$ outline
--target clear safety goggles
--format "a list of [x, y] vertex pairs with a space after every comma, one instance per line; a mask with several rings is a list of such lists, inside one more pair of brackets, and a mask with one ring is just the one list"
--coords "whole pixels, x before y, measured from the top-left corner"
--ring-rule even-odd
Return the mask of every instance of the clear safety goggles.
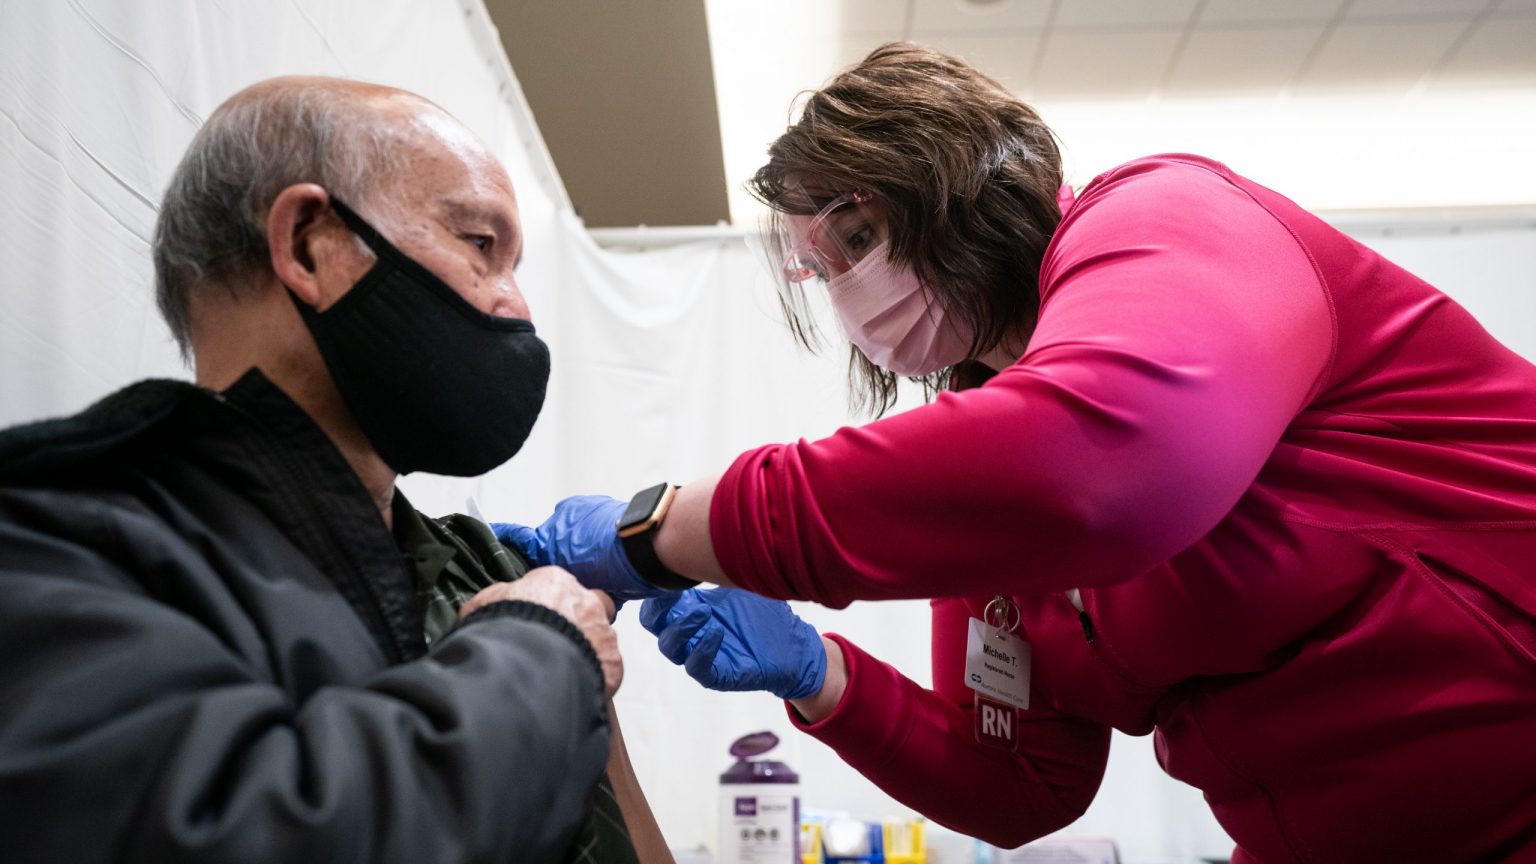
[[877, 243], [877, 216], [872, 207], [873, 196], [869, 192], [857, 191], [832, 197], [812, 195], [801, 188], [777, 202], [782, 211], [776, 215], [777, 247], [785, 251], [781, 267], [783, 277], [789, 284], [797, 284], [815, 277], [827, 279], [848, 271]]

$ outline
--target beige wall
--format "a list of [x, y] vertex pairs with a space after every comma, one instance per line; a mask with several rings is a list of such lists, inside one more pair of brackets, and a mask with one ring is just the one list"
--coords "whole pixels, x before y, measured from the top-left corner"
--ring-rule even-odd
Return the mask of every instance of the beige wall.
[[487, 0], [487, 6], [573, 203], [589, 228], [647, 225], [705, 225], [729, 219], [704, 0]]

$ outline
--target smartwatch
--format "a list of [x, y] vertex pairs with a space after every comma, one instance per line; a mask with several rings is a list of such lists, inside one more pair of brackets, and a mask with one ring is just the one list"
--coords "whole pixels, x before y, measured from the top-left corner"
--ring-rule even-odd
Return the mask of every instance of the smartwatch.
[[641, 578], [653, 586], [669, 590], [683, 590], [696, 586], [699, 582], [682, 576], [668, 569], [660, 560], [655, 551], [655, 536], [675, 497], [678, 488], [667, 482], [642, 490], [633, 497], [616, 525], [617, 533], [626, 556]]

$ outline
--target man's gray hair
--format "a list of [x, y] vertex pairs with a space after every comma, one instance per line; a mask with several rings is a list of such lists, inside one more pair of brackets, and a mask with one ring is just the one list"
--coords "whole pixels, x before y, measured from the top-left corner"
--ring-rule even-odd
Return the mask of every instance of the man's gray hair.
[[271, 205], [281, 190], [298, 183], [314, 182], [355, 208], [374, 198], [380, 184], [405, 160], [397, 124], [382, 122], [369, 97], [327, 81], [259, 86], [228, 101], [200, 128], [169, 183], [158, 216], [153, 243], [157, 305], [186, 357], [190, 349], [190, 301], [194, 290], [221, 290], [237, 294], [254, 283], [252, 277], [271, 271], [264, 223]]

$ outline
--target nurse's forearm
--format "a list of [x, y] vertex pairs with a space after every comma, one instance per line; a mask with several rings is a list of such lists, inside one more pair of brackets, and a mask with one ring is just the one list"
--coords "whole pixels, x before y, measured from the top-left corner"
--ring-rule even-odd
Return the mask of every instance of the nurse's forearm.
[[846, 689], [848, 680], [846, 662], [840, 644], [822, 635], [821, 642], [827, 656], [827, 665], [823, 686], [817, 694], [803, 698], [789, 700], [798, 713], [809, 723], [816, 723], [830, 715], [839, 703]]
[[668, 569], [687, 578], [727, 586], [733, 584], [723, 571], [715, 555], [709, 528], [710, 506], [720, 475], [715, 475], [681, 486], [655, 538], [656, 555]]

